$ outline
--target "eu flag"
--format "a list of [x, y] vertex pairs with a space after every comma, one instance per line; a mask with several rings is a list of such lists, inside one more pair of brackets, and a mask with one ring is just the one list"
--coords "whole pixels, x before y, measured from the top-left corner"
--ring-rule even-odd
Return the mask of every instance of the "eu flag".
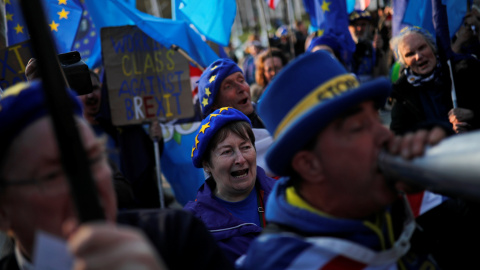
[[7, 47], [24, 41], [29, 39], [28, 30], [25, 22], [23, 16], [18, 0], [5, 0], [5, 15], [7, 23]]
[[[48, 28], [51, 32], [58, 53], [63, 53], [75, 50], [80, 52], [83, 60], [91, 67], [100, 60], [100, 46], [96, 46], [97, 40], [99, 44], [99, 37], [89, 13], [86, 9], [85, 5], [82, 0], [43, 0], [43, 5], [47, 19]], [[19, 2], [19, 0], [6, 0], [5, 4], [7, 24], [7, 45], [10, 46], [29, 39], [28, 31], [25, 24]]]
[[[355, 50], [355, 44], [348, 29], [348, 14], [345, 0], [304, 0], [304, 5], [306, 10], [310, 17], [311, 24], [318, 29], [320, 35], [327, 34], [336, 37], [339, 42], [343, 47], [344, 52], [341, 53], [344, 54], [351, 55]], [[350, 57], [344, 57], [347, 59]]]
[[195, 0], [182, 0], [179, 9], [183, 14], [185, 19], [196, 27], [200, 33], [204, 35], [208, 40], [213, 41], [223, 46], [228, 46], [230, 38], [231, 30], [236, 14], [236, 4], [235, 0], [205, 0], [201, 1]]

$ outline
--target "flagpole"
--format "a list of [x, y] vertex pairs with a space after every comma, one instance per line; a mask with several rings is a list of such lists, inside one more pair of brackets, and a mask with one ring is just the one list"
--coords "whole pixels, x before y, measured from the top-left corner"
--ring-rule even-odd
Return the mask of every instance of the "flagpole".
[[259, 11], [260, 20], [260, 24], [262, 29], [262, 33], [260, 38], [262, 43], [262, 45], [267, 46], [269, 50], [270, 48], [270, 44], [268, 36], [266, 23], [265, 12], [266, 12], [263, 3], [261, 2], [265, 0], [257, 0], [256, 3], [257, 3], [257, 7]]
[[[158, 138], [155, 138], [154, 141], [155, 161], [156, 167], [157, 183], [159, 191], [160, 203], [161, 209], [165, 209], [165, 204], [163, 186], [161, 173], [160, 160], [160, 155], [158, 147], [159, 147], [159, 142]], [[151, 124], [155, 124], [158, 125], [158, 121]]]
[[52, 119], [53, 127], [61, 157], [62, 166], [66, 173], [73, 202], [76, 208], [78, 217], [80, 222], [84, 222], [105, 219], [104, 211], [101, 206], [97, 190], [84, 147], [79, 134], [73, 114], [73, 110], [66, 89], [67, 83], [59, 62], [53, 39], [47, 25], [47, 21], [41, 0], [21, 0], [20, 4], [29, 32], [35, 57], [38, 59], [39, 70], [42, 80], [45, 96], [46, 103]]
[[290, 26], [288, 29], [289, 34], [290, 46], [291, 59], [294, 59], [295, 57], [295, 53], [294, 46], [295, 40], [293, 27], [294, 23], [293, 14], [293, 9], [292, 5], [291, 0], [285, 0], [287, 5], [287, 13], [289, 18], [290, 24], [289, 22]]
[[193, 59], [182, 49], [178, 46], [174, 44], [171, 47], [173, 50], [178, 52], [188, 60], [191, 62], [198, 68], [203, 72], [204, 71], [204, 67], [203, 67], [197, 62]]

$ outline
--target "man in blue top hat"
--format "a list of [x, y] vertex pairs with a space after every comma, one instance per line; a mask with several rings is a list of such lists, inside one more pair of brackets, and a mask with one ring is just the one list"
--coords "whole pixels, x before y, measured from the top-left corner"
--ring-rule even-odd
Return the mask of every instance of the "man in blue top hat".
[[[421, 155], [426, 144], [437, 142], [446, 135], [441, 129], [423, 130], [402, 138], [394, 136], [379, 120], [377, 108], [383, 105], [391, 90], [391, 84], [384, 78], [362, 84], [328, 53], [320, 51], [302, 55], [283, 69], [269, 85], [259, 106], [259, 112], [274, 140], [266, 156], [267, 163], [273, 172], [284, 177], [278, 181], [271, 193], [267, 205], [266, 219], [269, 223], [260, 237], [252, 243], [246, 257], [240, 258], [237, 262], [241, 269], [422, 269], [436, 269], [436, 263], [430, 255], [431, 248], [445, 240], [416, 242], [426, 244], [423, 248], [413, 244], [412, 234], [415, 230], [414, 218], [407, 200], [396, 191], [409, 188], [402, 182], [387, 181], [379, 168], [377, 161], [380, 151], [387, 151], [408, 158]], [[423, 212], [441, 203], [442, 196], [431, 193], [430, 201], [422, 201]], [[443, 225], [435, 224], [439, 228], [444, 229]]]

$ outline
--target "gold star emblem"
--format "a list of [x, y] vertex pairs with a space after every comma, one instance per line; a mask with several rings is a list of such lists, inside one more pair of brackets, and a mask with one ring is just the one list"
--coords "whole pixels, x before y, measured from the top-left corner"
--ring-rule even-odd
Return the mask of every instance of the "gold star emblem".
[[55, 31], [58, 32], [58, 28], [59, 24], [55, 23], [52, 19], [52, 23], [50, 24], [49, 25], [51, 29], [51, 31]]
[[195, 149], [196, 149], [199, 142], [198, 137], [198, 133], [195, 138]]
[[84, 39], [83, 42], [85, 45], [89, 43], [89, 40], [88, 39]]
[[64, 4], [62, 5], [67, 5], [67, 0], [58, 0], [58, 5]]
[[210, 96], [211, 92], [210, 92], [209, 88], [206, 88], [205, 90], [205, 94], [208, 96]]
[[211, 68], [212, 71], [216, 69], [218, 66], [215, 66]]
[[191, 158], [193, 158], [195, 148], [193, 147], [192, 146]]
[[208, 105], [208, 99], [207, 98], [203, 98], [202, 104], [205, 108], [206, 105]]
[[200, 128], [199, 135], [201, 133], [205, 133], [205, 130], [210, 127], [209, 124], [210, 122], [205, 123], [207, 124], [202, 125], [201, 130]]
[[13, 21], [13, 14], [11, 14], [7, 12], [6, 15], [7, 22], [8, 21]]
[[20, 33], [24, 33], [23, 30], [24, 27], [19, 25], [17, 22], [17, 26], [13, 29], [15, 29], [17, 34]]
[[228, 111], [229, 107], [222, 107], [224, 108], [220, 108], [219, 114], [220, 113], [225, 110]]
[[209, 118], [209, 122], [210, 121], [212, 117], [215, 117], [221, 114], [212, 114], [214, 113], [210, 114]]
[[317, 32], [317, 36], [319, 37], [323, 36], [325, 30], [323, 29], [319, 29]]
[[321, 7], [323, 12], [330, 11], [329, 6], [331, 3], [332, 2], [327, 2], [324, 0], [323, 1], [322, 5]]
[[212, 83], [215, 79], [217, 75], [213, 75], [209, 80], [210, 83]]
[[59, 14], [59, 19], [68, 19], [68, 14], [69, 16], [70, 11], [67, 11], [64, 9], [63, 8], [61, 12], [57, 12], [58, 16]]

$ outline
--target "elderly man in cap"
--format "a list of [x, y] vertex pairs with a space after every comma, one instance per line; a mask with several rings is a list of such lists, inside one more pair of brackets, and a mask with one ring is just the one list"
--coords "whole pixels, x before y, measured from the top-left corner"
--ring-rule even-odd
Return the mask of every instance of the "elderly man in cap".
[[271, 143], [272, 139], [266, 130], [262, 121], [255, 112], [255, 105], [251, 100], [250, 86], [245, 79], [243, 72], [237, 64], [230, 59], [226, 58], [222, 58], [215, 61], [208, 66], [202, 74], [198, 83], [198, 96], [201, 109], [204, 118], [215, 110], [224, 107], [232, 107], [238, 110], [247, 116], [251, 122], [256, 141], [255, 145], [257, 152], [257, 164], [266, 169], [268, 175], [272, 175], [265, 164], [263, 156]]
[[75, 115], [75, 119], [91, 168], [100, 203], [103, 208], [106, 220], [95, 223], [78, 225], [75, 208], [72, 201], [65, 173], [63, 169], [60, 154], [53, 131], [51, 118], [48, 114], [41, 82], [37, 81], [29, 84], [18, 84], [6, 90], [0, 100], [0, 230], [7, 232], [15, 241], [14, 250], [0, 261], [0, 269], [33, 269], [35, 248], [39, 231], [68, 240], [68, 246], [74, 257], [74, 269], [166, 269], [189, 269], [193, 268], [218, 269], [232, 268], [230, 264], [225, 258], [202, 223], [191, 215], [179, 210], [153, 211], [132, 211], [121, 213], [117, 216], [115, 195], [112, 185], [112, 176], [110, 168], [106, 160], [103, 142], [96, 138], [89, 124], [82, 118], [82, 107], [74, 93], [69, 91], [66, 103], [70, 103]]
[[[385, 79], [378, 79], [368, 83], [361, 84], [327, 53], [321, 51], [301, 56], [281, 71], [266, 90], [264, 100], [259, 107], [259, 112], [274, 140], [266, 158], [269, 168], [279, 175], [288, 176], [279, 180], [272, 191], [267, 204], [266, 218], [269, 223], [260, 237], [253, 241], [246, 256], [236, 261], [242, 269], [436, 269], [437, 261], [430, 254], [439, 246], [446, 245], [447, 233], [428, 239], [430, 229], [446, 230], [444, 222], [449, 223], [447, 214], [432, 226], [426, 226], [424, 235], [419, 231], [412, 237], [416, 227], [413, 215], [407, 199], [396, 190], [409, 188], [405, 183], [388, 181], [379, 169], [377, 161], [380, 152], [384, 151], [410, 158], [421, 154], [426, 144], [437, 142], [446, 135], [442, 129], [423, 130], [402, 138], [394, 138], [391, 132], [381, 124], [377, 111], [391, 92], [391, 84]], [[422, 211], [435, 212], [433, 208], [441, 203], [442, 196], [430, 193], [430, 200], [422, 200]], [[464, 229], [473, 229], [472, 225], [462, 224]], [[454, 220], [460, 216], [450, 216]], [[459, 248], [451, 245], [450, 249]]]
[[355, 10], [349, 14], [349, 30], [352, 37], [356, 44], [356, 48], [351, 61], [351, 71], [356, 74], [361, 82], [368, 81], [380, 76], [384, 76], [388, 75], [387, 58], [386, 54], [383, 50], [383, 41], [381, 37], [378, 33], [375, 33], [372, 39], [372, 33], [371, 29], [372, 25], [372, 17], [368, 11], [359, 10]]

